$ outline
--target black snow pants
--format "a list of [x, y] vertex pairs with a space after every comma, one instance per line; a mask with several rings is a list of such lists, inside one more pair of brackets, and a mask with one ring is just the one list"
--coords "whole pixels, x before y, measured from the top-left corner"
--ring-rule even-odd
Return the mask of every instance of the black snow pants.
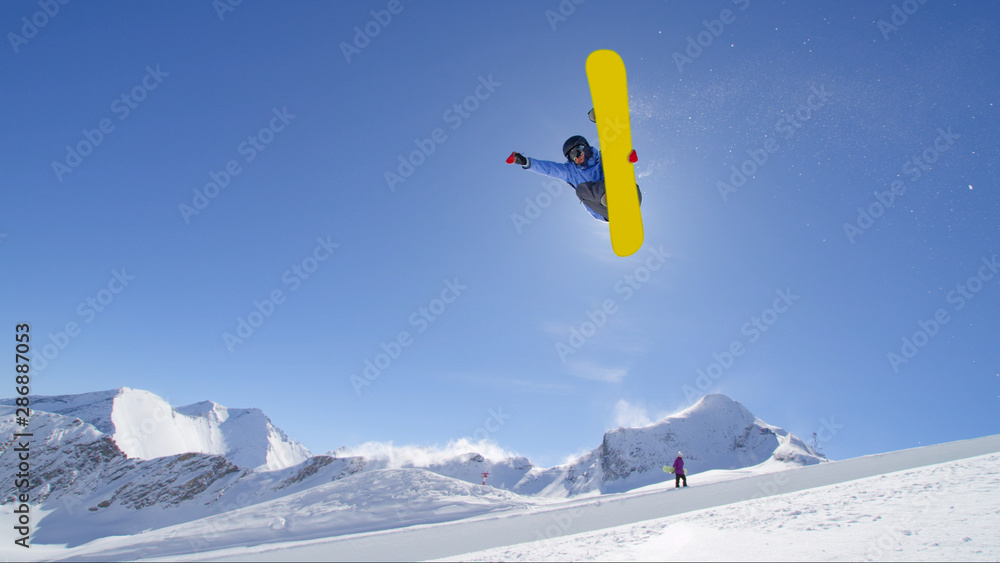
[[[606, 195], [606, 190], [604, 180], [596, 182], [584, 182], [576, 186], [576, 193], [581, 202], [594, 212], [602, 217], [604, 221], [608, 221], [609, 216], [607, 207], [601, 204], [601, 198]], [[637, 184], [637, 191], [640, 205], [642, 201], [642, 193]]]

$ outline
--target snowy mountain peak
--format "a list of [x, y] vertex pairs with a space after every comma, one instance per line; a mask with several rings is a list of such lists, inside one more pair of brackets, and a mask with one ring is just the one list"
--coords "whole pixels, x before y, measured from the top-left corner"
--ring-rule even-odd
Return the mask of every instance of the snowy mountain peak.
[[[47, 396], [31, 397], [33, 410], [59, 414], [78, 419], [93, 426], [98, 430], [104, 433], [113, 433], [114, 427], [109, 414], [117, 397], [133, 391], [129, 388], [124, 387], [116, 389], [73, 395]], [[14, 405], [13, 400], [4, 400], [1, 404]]]
[[305, 461], [311, 454], [300, 444], [291, 440], [258, 409], [230, 409], [209, 400], [174, 409], [165, 399], [147, 391], [124, 387], [105, 391], [73, 395], [31, 398], [35, 411], [56, 414], [90, 424], [100, 432], [111, 437], [116, 446], [129, 458], [147, 460], [187, 453], [223, 455], [232, 463], [240, 467], [267, 471], [286, 468]]
[[691, 474], [714, 470], [734, 470], [758, 465], [768, 462], [778, 462], [793, 466], [814, 464], [825, 460], [802, 441], [785, 431], [759, 420], [741, 404], [724, 395], [707, 395], [687, 409], [642, 428], [619, 428], [606, 432], [600, 446], [572, 463], [547, 470], [533, 470], [514, 488], [517, 492], [555, 496], [575, 495], [597, 491], [604, 493], [624, 491], [664, 481], [661, 467], [671, 463], [680, 450], [684, 453], [686, 467]]
[[[273, 425], [260, 409], [231, 409], [208, 400], [176, 408], [153, 393], [124, 387], [101, 392], [53, 397], [35, 397], [31, 429], [40, 446], [32, 459], [38, 469], [30, 484], [33, 496], [53, 510], [35, 536], [45, 543], [64, 543], [93, 539], [95, 533], [131, 534], [197, 520], [232, 507], [266, 514], [300, 506], [312, 518], [316, 505], [329, 506], [339, 514], [354, 517], [355, 507], [362, 506], [366, 521], [373, 511], [395, 522], [414, 511], [410, 498], [441, 495], [440, 517], [450, 517], [452, 496], [472, 497], [470, 507], [492, 510], [481, 496], [519, 504], [516, 493], [546, 497], [563, 497], [628, 491], [672, 479], [661, 470], [682, 449], [692, 483], [700, 482], [712, 470], [736, 469], [765, 472], [818, 463], [821, 459], [802, 441], [783, 430], [756, 419], [743, 405], [722, 395], [710, 395], [689, 408], [642, 428], [620, 428], [606, 432], [598, 447], [573, 462], [550, 469], [536, 468], [529, 460], [487, 441], [456, 440], [441, 448], [372, 444], [315, 457]], [[0, 445], [0, 504], [14, 502], [18, 454], [9, 442]], [[12, 399], [0, 400], [0, 433], [13, 434], [17, 423]], [[391, 508], [360, 504], [372, 493], [392, 500]], [[285, 530], [284, 516], [273, 522], [275, 531]]]
[[188, 416], [197, 417], [204, 417], [212, 419], [219, 423], [225, 422], [229, 417], [229, 409], [212, 401], [204, 401], [183, 407], [177, 407], [176, 410], [180, 413]]
[[713, 425], [721, 423], [725, 424], [739, 421], [748, 424], [753, 424], [756, 419], [754, 415], [740, 403], [723, 394], [711, 394], [703, 397], [693, 405], [678, 413], [669, 416], [661, 420], [658, 424], [668, 423], [685, 420], [704, 425]]

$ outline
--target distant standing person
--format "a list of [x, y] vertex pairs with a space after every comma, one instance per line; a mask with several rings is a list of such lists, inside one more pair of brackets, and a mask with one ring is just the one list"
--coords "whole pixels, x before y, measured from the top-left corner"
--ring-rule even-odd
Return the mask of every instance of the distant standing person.
[[679, 488], [682, 480], [683, 480], [684, 485], [682, 486], [687, 487], [686, 476], [684, 472], [684, 465], [682, 452], [678, 452], [678, 456], [673, 463], [675, 478], [675, 488]]

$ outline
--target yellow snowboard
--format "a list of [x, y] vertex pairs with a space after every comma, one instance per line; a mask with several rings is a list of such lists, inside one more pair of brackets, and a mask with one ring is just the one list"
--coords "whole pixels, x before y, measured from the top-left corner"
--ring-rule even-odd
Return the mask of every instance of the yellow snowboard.
[[590, 54], [585, 65], [591, 90], [598, 132], [607, 198], [610, 234], [614, 251], [618, 256], [628, 256], [634, 253], [641, 247], [644, 235], [633, 164], [636, 158], [631, 139], [627, 87], [624, 63], [618, 54], [610, 50], [597, 50]]

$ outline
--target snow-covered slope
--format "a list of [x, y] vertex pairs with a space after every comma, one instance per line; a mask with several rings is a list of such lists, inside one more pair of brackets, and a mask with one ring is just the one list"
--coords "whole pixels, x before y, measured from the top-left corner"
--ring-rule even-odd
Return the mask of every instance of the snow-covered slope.
[[[1000, 436], [982, 438], [809, 466], [776, 473], [733, 472], [727, 481], [715, 472], [713, 483], [695, 482], [689, 489], [675, 490], [671, 483], [626, 493], [559, 501], [514, 495], [412, 469], [367, 472], [282, 499], [236, 510], [203, 520], [130, 536], [109, 538], [71, 549], [39, 545], [26, 555], [37, 559], [116, 560], [162, 557], [171, 560], [255, 561], [416, 560], [453, 557], [457, 560], [871, 560], [997, 560], [1000, 555], [1000, 452]], [[0, 546], [0, 555], [25, 555]]]
[[902, 560], [925, 561], [997, 561], [1000, 557], [1000, 455], [992, 454], [770, 497], [735, 503], [637, 523], [463, 554], [445, 561], [741, 561], [799, 561], [820, 560], [841, 561]]
[[757, 419], [741, 404], [723, 395], [707, 395], [690, 408], [642, 428], [620, 428], [606, 432], [600, 446], [572, 463], [549, 469], [534, 469], [514, 487], [515, 492], [553, 497], [559, 497], [598, 492], [602, 493], [621, 492], [664, 481], [662, 466], [671, 464], [679, 452], [683, 452], [686, 472], [690, 474], [714, 470], [730, 470], [754, 466], [770, 461], [787, 464], [789, 468], [827, 461], [801, 440], [788, 432]]
[[72, 558], [79, 561], [120, 561], [155, 556], [175, 557], [182, 554], [223, 547], [236, 547], [294, 540], [299, 541], [316, 540], [333, 536], [453, 521], [489, 514], [521, 512], [530, 509], [530, 502], [513, 493], [449, 478], [420, 469], [386, 469], [360, 473], [335, 482], [327, 482], [263, 503], [233, 509], [197, 520], [110, 541], [98, 541], [91, 544], [106, 546], [98, 554], [87, 555], [88, 549], [80, 549]]
[[[193, 521], [268, 502], [340, 480], [363, 471], [365, 467], [364, 459], [317, 456], [290, 468], [258, 472], [237, 467], [224, 456], [198, 453], [186, 453], [146, 460], [128, 458], [108, 435], [102, 434], [90, 424], [58, 414], [34, 413], [30, 429], [33, 433], [29, 495], [38, 514], [34, 523], [32, 537], [35, 544], [62, 544], [73, 546], [116, 535], [128, 535]], [[15, 484], [18, 455], [8, 440], [0, 457], [0, 502], [7, 511], [15, 504]], [[0, 407], [0, 431], [9, 436], [13, 435], [14, 418], [9, 407]]]
[[[697, 473], [752, 467], [752, 471], [776, 471], [821, 460], [789, 433], [755, 419], [743, 406], [721, 395], [708, 396], [690, 409], [643, 428], [620, 428], [606, 433], [601, 446], [570, 465], [549, 469], [536, 468], [527, 459], [488, 443], [453, 442], [443, 449], [372, 444], [311, 458], [303, 447], [287, 438], [258, 409], [230, 409], [209, 401], [175, 409], [153, 393], [126, 388], [74, 396], [33, 397], [34, 414], [29, 428], [34, 434], [30, 493], [46, 515], [35, 522], [34, 542], [76, 546], [112, 535], [130, 535], [285, 501], [314, 489], [374, 471], [403, 470], [397, 483], [426, 482], [412, 475], [427, 473], [481, 487], [482, 473], [489, 473], [486, 483], [520, 506], [522, 494], [538, 497], [533, 504], [578, 495], [618, 492], [664, 482], [668, 477], [659, 469], [683, 448], [690, 472]], [[9, 439], [0, 445], [0, 504], [11, 505], [18, 458]], [[23, 430], [15, 425], [15, 412], [9, 401], [0, 401], [0, 437]], [[376, 526], [392, 528], [391, 520], [379, 520]], [[339, 496], [346, 489], [332, 488]]]
[[[45, 412], [78, 419], [110, 437], [127, 457], [145, 460], [188, 453], [223, 455], [232, 463], [242, 468], [273, 470], [289, 467], [302, 462], [310, 457], [308, 450], [300, 444], [291, 440], [271, 423], [260, 409], [229, 409], [211, 402], [204, 402], [176, 409], [154, 393], [127, 388], [77, 395], [30, 398], [34, 412]], [[7, 399], [0, 404], [12, 405]]]

